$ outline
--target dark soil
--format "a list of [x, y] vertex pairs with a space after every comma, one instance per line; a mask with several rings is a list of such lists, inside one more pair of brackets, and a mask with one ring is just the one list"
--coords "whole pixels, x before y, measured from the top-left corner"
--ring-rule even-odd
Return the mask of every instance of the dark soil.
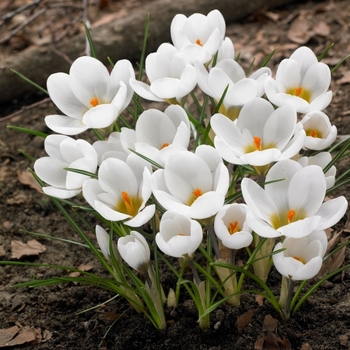
[[[268, 303], [259, 304], [252, 295], [243, 295], [240, 307], [221, 306], [211, 314], [211, 328], [203, 331], [198, 327], [196, 310], [191, 302], [183, 299], [176, 309], [166, 309], [167, 328], [163, 331], [156, 330], [143, 314], [137, 314], [122, 298], [117, 298], [107, 304], [83, 313], [79, 313], [106, 301], [114, 296], [110, 293], [90, 286], [66, 284], [35, 289], [10, 287], [16, 283], [53, 276], [69, 275], [68, 273], [40, 267], [0, 266], [0, 345], [3, 331], [17, 324], [37, 330], [43, 338], [35, 344], [26, 341], [23, 346], [15, 345], [8, 348], [15, 349], [26, 347], [37, 349], [188, 349], [216, 350], [249, 349], [337, 350], [350, 348], [350, 269], [333, 277], [319, 288], [288, 322], [284, 322]], [[16, 113], [16, 109], [5, 113], [0, 121], [0, 199], [0, 260], [11, 260], [11, 242], [17, 240], [25, 242], [35, 238], [46, 247], [45, 253], [21, 261], [78, 267], [82, 264], [91, 265], [94, 273], [104, 275], [104, 271], [97, 260], [84, 248], [62, 242], [30, 236], [20, 230], [38, 232], [57, 237], [80, 241], [79, 237], [50, 201], [26, 183], [22, 176], [33, 164], [17, 151], [21, 149], [34, 158], [44, 156], [43, 139], [8, 129], [7, 125], [16, 125], [49, 133], [44, 123], [44, 117], [57, 109], [49, 102], [43, 102]], [[247, 66], [255, 55], [257, 64], [276, 47], [277, 52], [269, 64], [272, 69], [284, 57], [288, 57], [299, 45], [308, 45], [318, 56], [330, 43], [335, 45], [323, 61], [332, 67], [350, 52], [350, 2], [346, 0], [333, 1], [305, 1], [282, 8], [261, 11], [237, 23], [228, 25], [227, 33], [233, 40], [236, 52], [242, 51], [242, 63]], [[332, 89], [334, 97], [326, 112], [338, 129], [338, 134], [342, 137], [350, 135], [350, 62], [346, 62], [333, 75]], [[163, 275], [165, 291], [174, 286], [175, 277]], [[278, 293], [279, 276], [273, 270], [270, 284]], [[350, 200], [350, 188], [347, 184], [333, 195], [343, 195]], [[338, 174], [349, 168], [349, 161], [345, 160], [338, 169]], [[350, 251], [346, 251], [344, 264], [350, 263]], [[343, 240], [350, 237], [346, 228], [342, 234]], [[95, 241], [94, 234], [87, 233], [91, 239]], [[344, 218], [339, 227], [347, 225]], [[273, 326], [269, 326], [271, 319], [276, 321]], [[243, 317], [248, 321], [242, 326]]]

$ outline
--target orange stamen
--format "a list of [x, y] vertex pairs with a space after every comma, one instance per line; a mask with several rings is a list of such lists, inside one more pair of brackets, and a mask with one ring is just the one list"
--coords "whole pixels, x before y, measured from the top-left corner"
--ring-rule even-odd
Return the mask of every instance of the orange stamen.
[[311, 130], [310, 135], [311, 137], [316, 138], [317, 136], [317, 130], [313, 130], [315, 129]]
[[135, 212], [135, 209], [133, 203], [132, 197], [129, 197], [128, 193], [123, 191], [121, 194], [122, 198], [124, 201], [127, 213], [130, 215], [134, 216]]
[[238, 222], [236, 221], [232, 222], [234, 223], [230, 222], [229, 225], [229, 231], [230, 235], [231, 235], [239, 231]]
[[99, 105], [99, 101], [97, 97], [95, 97], [90, 100], [90, 104], [94, 107], [97, 107], [95, 106]]
[[199, 39], [198, 38], [195, 42], [197, 45], [202, 46], [203, 46], [201, 40]]
[[196, 189], [191, 193], [197, 198], [199, 197], [203, 194], [201, 190], [197, 188], [198, 189]]
[[296, 96], [300, 96], [300, 95], [302, 92], [303, 88], [301, 87], [297, 87], [299, 88], [295, 88], [295, 94]]
[[289, 210], [287, 214], [288, 219], [288, 223], [291, 223], [295, 215], [295, 211], [293, 210]]
[[257, 136], [254, 136], [254, 144], [255, 150], [257, 150], [261, 151], [261, 138]]
[[165, 143], [161, 145], [160, 149], [162, 149], [170, 145], [168, 144], [170, 143]]

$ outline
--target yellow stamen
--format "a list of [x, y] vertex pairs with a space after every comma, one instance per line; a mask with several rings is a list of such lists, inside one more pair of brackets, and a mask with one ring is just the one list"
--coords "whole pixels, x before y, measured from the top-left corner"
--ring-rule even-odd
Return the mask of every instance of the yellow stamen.
[[161, 145], [160, 149], [162, 149], [170, 145], [168, 144], [170, 143], [165, 143]]
[[94, 107], [97, 107], [95, 106], [99, 105], [99, 101], [97, 97], [95, 97], [90, 100], [90, 104]]
[[254, 136], [254, 144], [255, 150], [257, 150], [261, 151], [261, 138], [257, 136]]
[[194, 42], [198, 45], [201, 46], [203, 46], [203, 45], [200, 39], [198, 39]]
[[238, 225], [238, 222], [236, 221], [232, 222], [234, 223], [230, 222], [229, 225], [229, 226], [228, 230], [230, 234], [231, 235], [239, 231], [240, 231], [240, 229]]
[[307, 263], [306, 262], [304, 259], [296, 256], [291, 257], [298, 261], [302, 263], [303, 264]]
[[322, 138], [322, 134], [319, 130], [315, 129], [307, 129], [309, 130], [305, 130], [307, 136], [310, 136], [314, 138]]
[[203, 193], [202, 192], [200, 189], [196, 188], [192, 193], [196, 198], [200, 197]]
[[294, 210], [289, 210], [287, 214], [288, 219], [288, 223], [291, 223], [295, 215], [296, 214]]
[[178, 236], [186, 236], [182, 233], [178, 233]]

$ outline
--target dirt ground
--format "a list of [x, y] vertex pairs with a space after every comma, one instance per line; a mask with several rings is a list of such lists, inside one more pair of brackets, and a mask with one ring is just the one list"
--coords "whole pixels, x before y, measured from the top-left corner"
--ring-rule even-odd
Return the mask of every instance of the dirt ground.
[[[197, 313], [192, 303], [184, 299], [175, 310], [166, 309], [167, 328], [163, 331], [156, 330], [144, 316], [137, 313], [119, 298], [97, 308], [81, 313], [113, 297], [111, 293], [83, 285], [65, 284], [35, 289], [23, 288], [15, 289], [11, 287], [15, 283], [69, 273], [36, 267], [0, 266], [0, 349], [10, 331], [17, 332], [21, 329], [26, 338], [22, 342], [14, 336], [15, 341], [8, 349], [30, 348], [35, 349], [116, 349], [120, 350], [153, 349], [196, 349], [207, 350], [258, 349], [329, 350], [350, 349], [350, 270], [335, 276], [321, 286], [288, 322], [284, 322], [268, 303], [258, 304], [252, 295], [243, 296], [240, 307], [221, 306], [211, 314], [211, 329], [202, 331], [196, 321]], [[15, 107], [10, 111], [2, 111], [0, 121], [0, 154], [1, 158], [0, 175], [0, 260], [17, 260], [12, 257], [15, 241], [27, 242], [35, 238], [39, 241], [45, 251], [37, 255], [19, 260], [38, 263], [57, 264], [75, 267], [88, 264], [96, 274], [104, 274], [100, 265], [84, 248], [57, 241], [34, 237], [19, 231], [24, 230], [80, 241], [78, 236], [50, 201], [43, 196], [29, 179], [27, 169], [33, 164], [17, 151], [21, 149], [34, 158], [44, 156], [43, 139], [7, 129], [8, 124], [48, 132], [43, 118], [57, 110], [52, 104], [45, 101], [18, 112]], [[332, 67], [344, 57], [350, 54], [350, 2], [346, 0], [302, 1], [280, 8], [260, 11], [241, 21], [227, 26], [227, 35], [233, 39], [236, 52], [241, 51], [242, 64], [247, 65], [255, 55], [257, 64], [276, 47], [277, 52], [268, 65], [273, 69], [282, 58], [287, 57], [299, 46], [307, 45], [318, 55], [333, 42], [334, 46], [323, 61]], [[340, 137], [350, 136], [350, 59], [333, 74], [332, 88], [334, 97], [326, 112], [338, 129]], [[15, 36], [0, 47], [3, 52], [20, 52], [27, 46], [34, 43], [23, 42], [23, 36]], [[332, 195], [343, 195], [350, 200], [350, 185], [346, 185]], [[163, 275], [165, 288], [174, 287], [174, 277]], [[337, 170], [339, 174], [349, 168], [349, 159], [344, 159]], [[279, 275], [272, 270], [272, 284], [278, 285]], [[350, 264], [350, 249], [345, 252], [344, 264]], [[110, 8], [100, 10], [100, 16], [113, 9], [113, 2], [109, 2]], [[341, 235], [343, 239], [349, 239], [349, 232], [346, 228]], [[346, 217], [335, 230], [346, 226]], [[67, 36], [73, 35], [80, 29], [73, 29]]]

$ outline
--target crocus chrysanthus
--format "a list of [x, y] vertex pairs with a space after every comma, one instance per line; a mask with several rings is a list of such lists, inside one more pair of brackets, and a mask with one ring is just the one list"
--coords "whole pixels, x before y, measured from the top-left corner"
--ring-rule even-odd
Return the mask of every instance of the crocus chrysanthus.
[[170, 256], [178, 258], [190, 258], [202, 242], [203, 237], [202, 226], [195, 220], [193, 220], [186, 216], [172, 211], [166, 211], [163, 215], [160, 222], [160, 230], [155, 237], [158, 248], [164, 253]]
[[304, 147], [305, 149], [314, 150], [322, 150], [328, 147], [335, 141], [337, 134], [337, 130], [336, 126], [331, 124], [328, 116], [324, 113], [320, 111], [308, 112], [302, 119], [301, 123], [306, 133], [306, 137]]
[[332, 92], [328, 90], [331, 80], [331, 74], [330, 69], [324, 62], [319, 62], [312, 50], [306, 47], [300, 47], [287, 59], [282, 60], [276, 72], [276, 79], [269, 77], [266, 82], [265, 89], [267, 97], [274, 105], [279, 106], [289, 104], [293, 106], [297, 112], [304, 113], [317, 110], [322, 110], [328, 106], [332, 98]]
[[146, 240], [139, 232], [135, 231], [131, 231], [129, 235], [119, 238], [117, 244], [118, 250], [121, 256], [126, 263], [134, 269], [141, 273], [147, 273], [148, 268], [150, 263], [150, 249], [148, 244]]
[[186, 150], [189, 144], [191, 131], [188, 116], [184, 109], [178, 105], [170, 105], [164, 112], [154, 109], [150, 109], [143, 112], [139, 117], [136, 123], [135, 130], [127, 128], [122, 128], [121, 135], [121, 141], [125, 149], [132, 149], [163, 166], [171, 155], [181, 150]]
[[295, 281], [302, 280], [307, 280], [313, 278], [320, 271], [323, 261], [323, 257], [327, 248], [327, 239], [325, 231], [322, 230], [314, 231], [307, 236], [300, 238], [294, 238], [288, 237], [282, 242], [277, 243], [273, 251], [284, 249], [284, 250], [272, 256], [274, 264], [280, 274]]
[[110, 255], [110, 237], [108, 233], [99, 225], [96, 225], [95, 231], [98, 244], [102, 252], [106, 259], [109, 259]]
[[337, 223], [345, 213], [348, 205], [347, 200], [343, 196], [324, 202], [326, 190], [326, 180], [321, 167], [314, 165], [303, 167], [297, 162], [292, 160], [282, 160], [271, 167], [266, 176], [266, 182], [265, 189], [261, 188], [256, 182], [248, 178], [243, 178], [241, 186], [243, 197], [251, 211], [248, 215], [247, 220], [249, 226], [260, 236], [270, 238], [282, 236], [297, 238], [304, 237], [316, 230], [322, 230], [330, 227]]
[[168, 43], [164, 43], [158, 48], [157, 52], [149, 54], [146, 58], [145, 65], [145, 69], [150, 85], [135, 79], [134, 77], [130, 79], [130, 83], [135, 92], [142, 97], [148, 100], [155, 101], [165, 101], [171, 104], [177, 104], [184, 105], [187, 95], [193, 90], [197, 82], [197, 76], [194, 68], [189, 62], [184, 53], [179, 52], [175, 47]]
[[246, 205], [238, 203], [234, 203], [232, 204], [224, 205], [219, 211], [215, 217], [214, 224], [214, 228], [216, 236], [221, 240], [223, 245], [228, 248], [233, 249], [240, 249], [249, 246], [251, 243], [253, 238], [251, 233], [252, 231], [248, 225], [246, 221], [246, 217], [248, 208]]
[[98, 179], [91, 179], [85, 182], [83, 188], [83, 195], [88, 203], [102, 216], [107, 220], [116, 221], [124, 221], [125, 225], [133, 227], [139, 227], [146, 223], [153, 215], [155, 211], [155, 205], [146, 205], [151, 195], [151, 172], [146, 162], [142, 159], [134, 154], [130, 154], [125, 162], [119, 159], [113, 158], [109, 158], [103, 161], [99, 169], [98, 175]]
[[197, 60], [204, 64], [210, 62], [213, 56], [218, 50], [225, 36], [226, 26], [224, 18], [218, 10], [213, 10], [206, 15], [195, 13], [188, 17], [182, 14], [177, 14], [173, 19], [171, 25], [171, 38], [175, 47], [187, 56], [192, 65]]
[[103, 128], [108, 127], [116, 120], [119, 115], [128, 105], [133, 95], [133, 91], [129, 84], [130, 78], [135, 75], [132, 65], [128, 60], [121, 60], [116, 63], [110, 74], [106, 67], [98, 60], [92, 57], [83, 56], [75, 60], [70, 68], [69, 74], [63, 73], [55, 73], [49, 76], [47, 83], [47, 87], [50, 97], [54, 103], [65, 115], [50, 115], [45, 118], [46, 125], [52, 130], [58, 133], [69, 135], [76, 135], [90, 128]]
[[45, 138], [44, 147], [48, 156], [37, 159], [34, 164], [34, 170], [41, 179], [50, 186], [43, 187], [43, 192], [48, 195], [59, 198], [65, 199], [73, 197], [81, 192], [83, 184], [90, 176], [65, 169], [69, 168], [81, 170], [90, 173], [95, 173], [97, 168], [98, 158], [96, 151], [87, 141], [81, 139], [77, 140], [65, 135], [50, 135]]
[[243, 107], [236, 122], [230, 120], [221, 114], [216, 114], [210, 119], [211, 126], [216, 135], [214, 141], [215, 147], [218, 151], [223, 159], [233, 164], [249, 164], [255, 166], [263, 166], [273, 162], [292, 157], [299, 152], [304, 143], [305, 137], [305, 133], [301, 126], [297, 124], [297, 116], [293, 107], [287, 105], [276, 109], [267, 101], [261, 98], [254, 98]]
[[209, 218], [216, 214], [223, 205], [229, 184], [229, 176], [227, 168], [224, 164], [218, 152], [212, 147], [206, 145], [202, 145], [196, 148], [195, 154], [189, 151], [181, 151], [172, 155], [168, 160], [163, 169], [156, 170], [152, 176], [153, 184], [153, 192], [156, 199], [165, 209], [175, 211], [195, 219], [204, 219]]

